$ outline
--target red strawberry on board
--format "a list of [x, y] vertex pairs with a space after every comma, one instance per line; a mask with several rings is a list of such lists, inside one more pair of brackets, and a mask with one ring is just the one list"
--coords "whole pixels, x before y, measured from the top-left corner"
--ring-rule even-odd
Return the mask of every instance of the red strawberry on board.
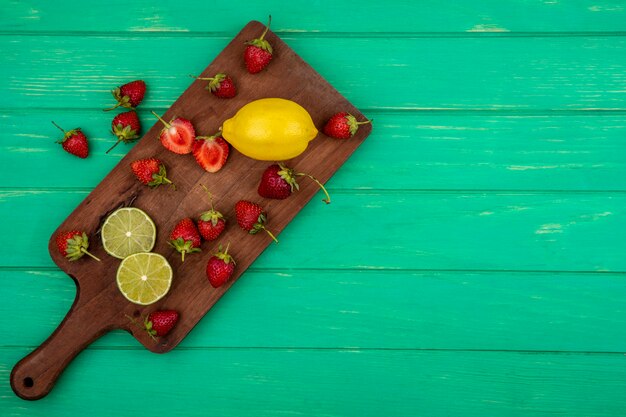
[[178, 312], [174, 310], [159, 310], [151, 313], [144, 319], [144, 327], [153, 340], [156, 340], [154, 336], [162, 337], [168, 334], [178, 322], [179, 316]]
[[192, 124], [189, 120], [179, 117], [175, 118], [168, 123], [153, 111], [152, 113], [163, 123], [164, 127], [160, 133], [160, 139], [163, 146], [167, 149], [177, 154], [187, 154], [192, 152], [193, 144], [196, 137], [195, 134], [195, 130]]
[[214, 173], [220, 170], [226, 162], [229, 154], [229, 144], [218, 134], [211, 136], [196, 136], [196, 139], [193, 144], [192, 152], [195, 159], [200, 166], [207, 172]]
[[171, 234], [169, 244], [181, 254], [182, 262], [184, 262], [185, 254], [188, 253], [200, 252], [201, 239], [197, 228], [193, 221], [189, 218], [184, 218], [176, 225]]
[[106, 111], [112, 110], [120, 106], [127, 108], [133, 109], [141, 103], [145, 95], [146, 89], [146, 83], [142, 80], [135, 80], [118, 87], [111, 91], [118, 103], [113, 107], [103, 110]]
[[126, 316], [134, 325], [146, 331], [151, 338], [156, 342], [156, 337], [162, 337], [167, 335], [177, 323], [179, 318], [179, 313], [174, 310], [159, 310], [151, 313], [147, 316], [144, 319], [143, 325], [139, 325], [133, 318], [127, 315]]
[[153, 188], [165, 183], [170, 185], [175, 188], [174, 184], [166, 177], [166, 169], [163, 163], [159, 159], [153, 158], [143, 159], [137, 160], [131, 163], [131, 170], [140, 182]]
[[205, 88], [218, 98], [232, 98], [236, 96], [237, 91], [234, 83], [231, 77], [224, 73], [219, 73], [214, 76], [210, 78], [198, 77], [191, 75], [191, 77], [199, 80], [210, 81]]
[[217, 239], [224, 230], [226, 225], [225, 220], [221, 212], [214, 209], [212, 198], [212, 195], [205, 186], [201, 184], [202, 186], [208, 194], [211, 206], [210, 210], [201, 213], [197, 222], [197, 225], [199, 232], [203, 239], [210, 241]]
[[371, 123], [371, 120], [367, 120], [359, 123], [354, 116], [346, 112], [339, 112], [334, 115], [328, 120], [323, 129], [323, 132], [328, 136], [339, 139], [348, 139], [355, 135], [358, 130], [359, 125]]
[[277, 199], [284, 199], [290, 196], [294, 190], [299, 190], [299, 185], [296, 178], [300, 176], [307, 176], [319, 185], [326, 195], [326, 199], [321, 200], [328, 204], [331, 202], [330, 197], [324, 186], [314, 177], [305, 173], [297, 172], [283, 164], [281, 163], [271, 165], [265, 170], [258, 188], [259, 195], [266, 198]]
[[138, 139], [141, 131], [141, 124], [137, 114], [134, 110], [124, 112], [117, 115], [113, 118], [112, 125], [112, 133], [117, 136], [118, 140], [106, 153], [110, 152], [114, 148], [121, 142], [129, 143]]
[[271, 23], [271, 16], [270, 14], [268, 24], [260, 37], [246, 42], [247, 47], [244, 52], [244, 59], [246, 67], [249, 73], [254, 74], [263, 70], [270, 62], [273, 56], [273, 49], [269, 42], [264, 38], [268, 31]]
[[279, 243], [277, 239], [270, 231], [265, 228], [264, 224], [267, 219], [266, 214], [260, 205], [246, 200], [241, 200], [235, 204], [235, 210], [237, 221], [240, 227], [251, 234], [256, 234], [260, 230], [265, 230], [272, 239], [277, 243]]
[[77, 156], [81, 158], [87, 158], [89, 151], [88, 142], [86, 137], [80, 128], [76, 128], [69, 131], [66, 131], [59, 126], [52, 120], [53, 125], [63, 132], [65, 136], [60, 140], [56, 143], [60, 143], [65, 151], [73, 155]]
[[85, 232], [76, 231], [61, 232], [56, 235], [56, 244], [61, 254], [70, 261], [75, 261], [86, 255], [87, 255], [100, 262], [100, 259], [88, 252], [89, 243], [88, 238]]
[[222, 251], [222, 246], [220, 245], [217, 253], [214, 254], [208, 261], [206, 269], [207, 277], [211, 285], [215, 288], [217, 288], [223, 285], [229, 280], [233, 273], [236, 263], [230, 254], [228, 254], [228, 245], [224, 251]]

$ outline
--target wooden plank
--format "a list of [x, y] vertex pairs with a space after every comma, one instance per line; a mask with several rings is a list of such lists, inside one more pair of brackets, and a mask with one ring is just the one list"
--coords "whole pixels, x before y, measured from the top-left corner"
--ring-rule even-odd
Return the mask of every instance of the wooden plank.
[[[335, 194], [331, 205], [323, 205], [321, 192], [300, 213], [281, 234], [280, 243], [267, 249], [255, 262], [255, 267], [264, 268], [416, 269], [509, 270], [626, 271], [626, 263], [620, 247], [626, 228], [626, 196], [622, 193], [589, 193], [473, 192], [461, 193], [394, 191], [347, 191]], [[9, 190], [0, 193], [3, 236], [12, 236], [14, 246], [28, 251], [4, 252], [0, 254], [0, 264], [7, 266], [52, 266], [47, 251], [46, 239], [72, 210], [87, 194], [83, 191], [27, 190]], [[230, 207], [224, 210], [233, 228], [233, 221]], [[204, 246], [207, 255], [213, 249], [212, 245]], [[271, 215], [267, 226], [272, 227]], [[166, 235], [161, 230], [159, 239]]]
[[[255, 269], [249, 271], [199, 324], [181, 344], [180, 348], [234, 347], [357, 348], [484, 350], [596, 351], [626, 352], [626, 341], [623, 336], [626, 320], [623, 304], [626, 276], [619, 274], [445, 272], [381, 271], [290, 270], [283, 272]], [[39, 344], [60, 322], [72, 303], [75, 291], [73, 282], [60, 270], [7, 270], [1, 272], [3, 293], [6, 301], [0, 304], [0, 326], [6, 336], [0, 346], [31, 346]], [[112, 333], [96, 343], [95, 348], [134, 348], [139, 345], [122, 331]]]
[[[87, 31], [97, 33], [130, 32], [134, 34], [155, 33], [234, 32], [248, 20], [264, 20], [269, 12], [274, 16], [273, 29], [280, 32], [313, 33], [325, 32], [347, 34], [368, 32], [435, 33], [458, 32], [473, 33], [477, 32], [502, 33], [539, 31], [543, 32], [626, 31], [626, 9], [620, 0], [598, 0], [593, 2], [553, 1], [530, 2], [523, 0], [510, 0], [505, 3], [497, 0], [470, 1], [466, 0], [449, 3], [433, 0], [423, 0], [418, 2], [396, 1], [380, 3], [369, 3], [359, 8], [348, 2], [315, 2], [315, 13], [302, 13], [311, 7], [310, 2], [298, 0], [286, 3], [276, 0], [267, 0], [261, 3], [249, 3], [244, 7], [235, 7], [227, 3], [209, 3], [197, 0], [183, 3], [157, 4], [144, 0], [130, 2], [115, 0], [104, 3], [90, 2], [88, 6], [61, 1], [49, 8], [44, 0], [34, 0], [27, 3], [15, 1], [0, 14], [0, 27], [6, 31], [48, 32], [55, 31], [66, 33]], [[124, 10], [124, 19], [109, 18], [114, 10]], [[347, 12], [350, 16], [338, 22], [337, 16], [345, 17]], [[208, 21], [206, 16], [219, 16]], [[69, 26], [68, 21], [78, 23]]]
[[165, 415], [195, 415], [193, 410], [207, 410], [218, 416], [241, 416], [274, 417], [278, 415], [353, 417], [391, 415], [408, 417], [422, 414], [473, 417], [486, 417], [508, 415], [541, 416], [560, 414], [569, 416], [608, 417], [623, 415], [626, 411], [626, 356], [620, 355], [523, 354], [525, 353], [367, 350], [229, 349], [178, 349], [165, 355], [154, 355], [142, 350], [88, 350], [82, 354], [59, 381], [59, 388], [43, 401], [26, 403], [13, 396], [8, 385], [8, 370], [16, 359], [26, 352], [20, 348], [3, 348], [0, 358], [0, 393], [3, 411], [8, 415], [30, 417], [57, 415], [77, 415], [85, 411], [85, 404], [114, 415], [140, 414], [145, 412], [147, 398], [158, 398], [158, 410]]
[[[471, 38], [451, 40], [447, 38], [394, 38], [374, 42], [372, 38], [306, 38], [285, 36], [286, 42], [359, 109], [432, 109], [545, 110], [626, 109], [626, 37], [565, 37]], [[124, 82], [142, 76], [148, 84], [149, 90], [143, 109], [168, 107], [192, 81], [187, 74], [200, 72], [226, 44], [230, 37], [129, 37], [1, 36], [0, 41], [0, 88], [3, 92], [3, 106], [15, 109], [54, 108], [103, 109], [112, 103], [109, 90]], [[177, 59], [167, 59], [167, 51], [175, 52]], [[400, 85], [394, 80], [406, 80]]]
[[[626, 152], [626, 123], [623, 115], [509, 116], [411, 112], [395, 113], [371, 111], [367, 114], [376, 120], [372, 135], [328, 183], [331, 191], [347, 189], [496, 190], [626, 190], [626, 159], [622, 157]], [[49, 110], [26, 114], [10, 112], [3, 119], [4, 140], [0, 144], [0, 167], [3, 187], [94, 187], [132, 146], [121, 145], [108, 155], [104, 153], [114, 141], [110, 131], [111, 114], [87, 110], [75, 111]], [[66, 154], [54, 141], [59, 138], [58, 130], [49, 122], [53, 119], [68, 129], [81, 126], [90, 139], [91, 155], [86, 162]], [[145, 110], [139, 110], [145, 127], [154, 123], [154, 117]], [[24, 166], [28, 166], [29, 175], [24, 175]]]

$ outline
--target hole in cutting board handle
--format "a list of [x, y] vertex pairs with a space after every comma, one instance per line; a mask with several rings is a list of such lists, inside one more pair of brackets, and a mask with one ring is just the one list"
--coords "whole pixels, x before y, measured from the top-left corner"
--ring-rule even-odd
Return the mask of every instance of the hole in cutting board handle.
[[24, 387], [28, 388], [32, 388], [34, 385], [34, 380], [30, 377], [26, 377], [23, 379], [23, 383]]

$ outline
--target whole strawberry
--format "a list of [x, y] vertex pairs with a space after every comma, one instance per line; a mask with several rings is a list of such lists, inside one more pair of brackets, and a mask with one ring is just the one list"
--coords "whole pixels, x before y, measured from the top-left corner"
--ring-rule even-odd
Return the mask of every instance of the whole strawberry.
[[265, 228], [264, 224], [267, 219], [266, 214], [260, 205], [245, 200], [241, 200], [235, 204], [235, 210], [237, 221], [240, 227], [251, 234], [256, 234], [260, 230], [265, 230], [272, 239], [277, 243], [279, 243], [277, 239], [270, 231]]
[[71, 154], [79, 157], [84, 159], [88, 156], [89, 150], [87, 139], [83, 132], [82, 132], [80, 128], [73, 129], [69, 131], [66, 131], [59, 126], [53, 121], [53, 125], [55, 126], [64, 133], [64, 138], [56, 142], [60, 143], [65, 151]]
[[160, 133], [160, 141], [165, 148], [177, 154], [187, 154], [192, 152], [194, 141], [196, 137], [194, 128], [192, 124], [189, 120], [179, 117], [175, 118], [168, 123], [153, 111], [152, 113], [163, 123], [164, 127]]
[[223, 252], [220, 244], [217, 254], [216, 252], [208, 261], [206, 269], [207, 277], [211, 285], [215, 288], [217, 288], [223, 285], [229, 280], [233, 273], [236, 263], [230, 254], [228, 254], [228, 245]]
[[[178, 322], [179, 316], [178, 312], [174, 310], [160, 310], [150, 313], [144, 320], [143, 327], [151, 338], [156, 341], [156, 337], [162, 337], [168, 334]], [[133, 318], [129, 317], [133, 323], [137, 324]]]
[[193, 221], [189, 218], [184, 218], [176, 225], [171, 234], [169, 244], [181, 254], [182, 262], [184, 262], [186, 253], [200, 252], [201, 239], [197, 228]]
[[101, 260], [89, 252], [88, 251], [89, 243], [87, 234], [84, 232], [73, 230], [75, 231], [61, 232], [56, 235], [56, 245], [62, 255], [70, 261], [75, 261], [86, 255], [87, 255], [98, 261]]
[[220, 170], [226, 162], [229, 155], [229, 144], [218, 134], [211, 136], [196, 136], [192, 150], [193, 155], [197, 163], [207, 172], [214, 173]]
[[300, 176], [306, 176], [316, 182], [326, 195], [326, 199], [321, 200], [328, 204], [330, 203], [330, 197], [324, 186], [314, 177], [305, 173], [297, 172], [283, 164], [281, 163], [271, 165], [265, 170], [258, 188], [259, 195], [266, 198], [279, 199], [284, 199], [290, 196], [294, 190], [299, 190], [299, 185], [296, 178]]
[[339, 112], [332, 116], [325, 125], [322, 131], [328, 136], [339, 139], [348, 139], [354, 136], [358, 130], [359, 125], [367, 124], [372, 122], [370, 119], [363, 122], [358, 122], [354, 116], [346, 112]]
[[132, 110], [116, 115], [112, 122], [112, 133], [117, 136], [118, 140], [106, 153], [110, 152], [114, 148], [121, 142], [128, 143], [137, 140], [141, 131], [141, 124], [137, 114], [134, 110]]
[[111, 91], [118, 103], [114, 106], [104, 110], [107, 111], [112, 110], [120, 106], [127, 108], [133, 109], [141, 103], [145, 95], [146, 89], [146, 83], [142, 80], [135, 80], [118, 87]]
[[131, 170], [140, 182], [153, 188], [165, 183], [170, 185], [175, 188], [174, 184], [166, 177], [166, 169], [163, 163], [158, 158], [149, 158], [137, 160], [131, 163]]
[[218, 98], [232, 98], [236, 96], [236, 88], [234, 83], [231, 77], [224, 73], [218, 73], [214, 77], [208, 78], [191, 76], [199, 80], [210, 81], [205, 88]]
[[268, 24], [260, 37], [246, 42], [247, 47], [244, 52], [244, 59], [246, 67], [249, 73], [254, 74], [263, 70], [271, 62], [273, 55], [273, 49], [270, 43], [266, 40], [264, 38], [268, 31], [271, 23], [271, 16], [270, 14]]
[[203, 239], [210, 241], [217, 239], [224, 230], [226, 225], [225, 220], [221, 212], [214, 209], [212, 198], [212, 195], [204, 185], [201, 186], [208, 192], [211, 208], [207, 211], [201, 213], [197, 222], [197, 225], [199, 232]]

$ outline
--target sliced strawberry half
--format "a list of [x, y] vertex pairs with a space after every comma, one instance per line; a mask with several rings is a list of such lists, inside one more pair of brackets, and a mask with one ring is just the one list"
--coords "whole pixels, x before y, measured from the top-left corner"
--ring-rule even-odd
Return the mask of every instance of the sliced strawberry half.
[[167, 149], [177, 154], [189, 154], [192, 150], [195, 138], [195, 130], [192, 124], [189, 120], [179, 117], [174, 119], [168, 123], [153, 111], [152, 113], [163, 123], [164, 127], [161, 131], [160, 136], [161, 144]]
[[226, 162], [229, 154], [229, 144], [218, 134], [211, 136], [197, 136], [193, 146], [193, 154], [197, 162], [205, 171], [214, 173], [220, 170]]

